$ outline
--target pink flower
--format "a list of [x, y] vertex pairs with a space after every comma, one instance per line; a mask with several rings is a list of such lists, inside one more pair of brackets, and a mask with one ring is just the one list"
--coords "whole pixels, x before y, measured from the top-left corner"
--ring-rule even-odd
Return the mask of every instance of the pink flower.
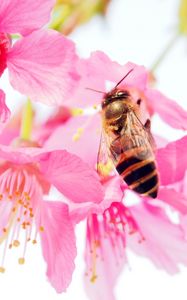
[[[96, 173], [89, 168], [81, 159], [74, 155], [62, 150], [56, 151], [47, 151], [37, 148], [19, 148], [15, 150], [5, 146], [0, 146], [0, 161], [1, 165], [0, 180], [0, 242], [4, 244], [4, 252], [0, 268], [0, 272], [5, 272], [5, 260], [7, 253], [7, 248], [18, 247], [22, 238], [24, 241], [23, 247], [20, 254], [19, 263], [23, 264], [25, 260], [26, 248], [31, 239], [35, 245], [38, 232], [41, 238], [43, 255], [47, 265], [47, 277], [57, 292], [65, 291], [71, 280], [72, 273], [74, 269], [74, 261], [76, 254], [75, 238], [73, 226], [69, 216], [68, 206], [72, 203], [84, 203], [88, 201], [99, 203], [103, 198], [102, 188]], [[56, 188], [63, 194], [62, 198], [62, 202], [44, 200], [45, 195], [49, 195], [49, 191], [52, 186]]]
[[87, 237], [86, 252], [85, 256], [87, 264], [85, 278], [85, 287], [90, 300], [100, 300], [105, 299], [114, 300], [115, 298], [113, 290], [117, 279], [123, 267], [128, 260], [125, 250], [128, 247], [137, 254], [148, 258], [159, 268], [164, 269], [171, 274], [173, 274], [179, 271], [178, 264], [182, 264], [187, 265], [187, 243], [184, 239], [184, 235], [180, 226], [172, 223], [167, 216], [163, 209], [147, 203], [136, 205], [129, 207], [124, 206], [121, 202], [115, 202], [101, 215], [93, 214], [88, 218], [87, 227]]
[[[40, 28], [49, 21], [50, 13], [55, 1], [53, 0], [45, 0], [36, 1], [28, 0], [24, 1], [14, 0], [2, 0], [0, 8], [0, 75], [2, 75], [7, 66], [9, 72], [10, 82], [14, 88], [23, 94], [28, 96], [35, 101], [40, 101], [47, 104], [56, 104], [61, 105], [64, 99], [71, 94], [77, 83], [79, 77], [74, 66], [77, 60], [74, 43], [55, 31], [51, 30], [41, 30]], [[21, 33], [24, 37], [20, 39], [11, 47], [10, 33]], [[3, 104], [0, 112], [5, 109], [4, 99], [0, 93], [0, 102]], [[6, 107], [7, 112], [2, 115], [8, 116], [8, 108]]]
[[[178, 264], [181, 263], [187, 265], [186, 254], [187, 246], [181, 226], [173, 224], [164, 211], [165, 204], [168, 204], [180, 213], [187, 214], [187, 200], [185, 191], [187, 162], [184, 149], [187, 147], [187, 136], [184, 137], [176, 141], [171, 142], [157, 149], [156, 158], [160, 175], [160, 188], [158, 196], [156, 200], [152, 200], [136, 195], [139, 199], [140, 204], [128, 207], [125, 203], [126, 196], [134, 198], [133, 192], [127, 189], [128, 188], [117, 174], [113, 177], [109, 176], [111, 170], [106, 168], [106, 181], [102, 183], [104, 188], [105, 194], [104, 200], [99, 205], [91, 204], [77, 205], [75, 204], [70, 206], [70, 215], [73, 223], [77, 223], [89, 215], [87, 223], [86, 250], [85, 256], [86, 262], [86, 266], [85, 285], [90, 299], [95, 300], [103, 299], [103, 295], [110, 300], [115, 300], [113, 290], [117, 279], [127, 260], [125, 248], [129, 247], [138, 254], [151, 259], [156, 266], [163, 269], [172, 274], [178, 271]], [[100, 116], [96, 114], [92, 116], [82, 116], [69, 118], [66, 122], [58, 126], [45, 143], [45, 147], [51, 147], [58, 150], [62, 147], [73, 153], [78, 155], [84, 160], [94, 169], [97, 162], [97, 155], [100, 138], [101, 124]], [[158, 139], [158, 147], [160, 139]]]

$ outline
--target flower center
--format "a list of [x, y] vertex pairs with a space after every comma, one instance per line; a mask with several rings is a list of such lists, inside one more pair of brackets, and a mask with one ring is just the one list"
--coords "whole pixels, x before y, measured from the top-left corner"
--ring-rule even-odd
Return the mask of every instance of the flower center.
[[11, 45], [11, 41], [7, 34], [3, 33], [0, 33], [0, 76], [2, 75], [7, 66], [7, 54], [9, 49]]
[[130, 213], [129, 209], [122, 204], [118, 202], [114, 202], [109, 208], [105, 210], [103, 214], [101, 215], [92, 214], [88, 219], [87, 226], [87, 246], [89, 253], [87, 258], [87, 262], [89, 266], [88, 271], [85, 275], [90, 276], [90, 281], [94, 283], [97, 278], [96, 268], [98, 259], [102, 261], [106, 259], [105, 255], [108, 256], [108, 249], [111, 248], [117, 265], [122, 258], [123, 258], [125, 254], [126, 238], [126, 234], [138, 233], [138, 238], [137, 242], [141, 243], [144, 239], [133, 217]]
[[36, 228], [35, 232], [33, 234], [33, 218], [37, 215], [38, 211], [38, 206], [36, 202], [40, 199], [42, 194], [42, 190], [36, 176], [28, 171], [26, 168], [7, 168], [0, 176], [0, 244], [4, 244], [4, 248], [2, 256], [2, 261], [0, 261], [0, 271], [2, 274], [5, 270], [4, 265], [7, 249], [20, 246], [20, 245], [23, 240], [23, 247], [21, 256], [18, 260], [19, 264], [24, 264], [25, 260], [25, 255], [28, 242], [32, 240], [32, 244], [36, 244], [36, 239], [38, 230], [42, 231], [45, 229], [41, 226], [40, 228]]

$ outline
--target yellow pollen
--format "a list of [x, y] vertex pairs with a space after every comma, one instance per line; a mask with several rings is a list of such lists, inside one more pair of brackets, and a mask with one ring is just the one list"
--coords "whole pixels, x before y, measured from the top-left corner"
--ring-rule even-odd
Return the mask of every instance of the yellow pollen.
[[22, 199], [19, 199], [18, 202], [20, 205], [23, 205], [23, 203]]
[[72, 138], [74, 142], [75, 141], [78, 141], [81, 137], [82, 133], [83, 135], [84, 129], [82, 128], [78, 128], [76, 133], [74, 134]]
[[14, 240], [13, 242], [13, 246], [18, 247], [20, 244], [21, 243], [17, 240]]
[[20, 192], [18, 191], [16, 191], [15, 194], [16, 196], [20, 196]]
[[94, 283], [95, 283], [96, 279], [97, 279], [97, 275], [93, 275], [90, 279], [91, 282]]
[[84, 110], [80, 108], [73, 108], [75, 109], [71, 109], [71, 112], [73, 116], [78, 116], [83, 114]]
[[94, 106], [93, 104], [93, 108], [96, 109], [99, 107], [95, 104]]
[[101, 175], [105, 177], [109, 176], [109, 175], [113, 169], [114, 167], [111, 161], [109, 161], [105, 164], [101, 163], [98, 163], [98, 167], [97, 168], [99, 172], [100, 174], [101, 172]]
[[17, 218], [17, 222], [20, 222], [20, 218]]
[[12, 212], [16, 212], [16, 207], [13, 207], [12, 210]]
[[42, 226], [41, 225], [39, 229], [42, 233], [44, 231], [44, 227]]
[[35, 240], [33, 240], [32, 243], [35, 244], [38, 242]]
[[25, 263], [25, 259], [23, 258], [19, 258], [18, 261], [19, 264], [22, 265]]
[[27, 213], [26, 209], [24, 212], [24, 215], [28, 214]]
[[10, 195], [8, 197], [11, 201], [13, 197], [14, 196]]
[[5, 268], [4, 267], [0, 267], [0, 273], [4, 273], [5, 272]]
[[7, 231], [7, 229], [5, 228], [3, 228], [3, 232], [6, 233]]
[[2, 200], [3, 196], [4, 195], [0, 194], [0, 200]]
[[30, 217], [33, 218], [35, 216], [32, 214], [30, 214]]

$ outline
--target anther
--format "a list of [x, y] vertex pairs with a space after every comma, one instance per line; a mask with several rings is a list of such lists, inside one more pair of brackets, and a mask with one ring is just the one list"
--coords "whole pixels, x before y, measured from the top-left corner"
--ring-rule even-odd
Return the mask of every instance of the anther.
[[41, 225], [39, 229], [42, 233], [44, 231], [44, 227], [42, 226]]
[[20, 244], [21, 243], [17, 240], [14, 240], [13, 242], [13, 246], [18, 247]]
[[21, 265], [23, 265], [25, 262], [25, 258], [22, 257], [18, 259], [18, 263]]
[[5, 272], [5, 268], [4, 267], [0, 267], [0, 273], [4, 273]]

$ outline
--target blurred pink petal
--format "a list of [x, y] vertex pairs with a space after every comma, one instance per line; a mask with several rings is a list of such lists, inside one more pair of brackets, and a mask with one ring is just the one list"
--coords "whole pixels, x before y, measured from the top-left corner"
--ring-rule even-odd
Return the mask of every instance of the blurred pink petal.
[[103, 197], [102, 187], [99, 181], [99, 177], [96, 172], [80, 159], [79, 157], [62, 150], [59, 150], [50, 152], [44, 156], [42, 156], [40, 162], [40, 166], [41, 170], [48, 180], [63, 194], [74, 202], [94, 202], [98, 203], [102, 201]]
[[[78, 68], [81, 78], [78, 89], [76, 90], [76, 94], [72, 94], [72, 96], [67, 100], [69, 105], [73, 106], [86, 107], [97, 104], [100, 104], [103, 96], [106, 91], [106, 80], [110, 81], [114, 83], [113, 86], [125, 76], [130, 69], [133, 69], [133, 72], [127, 77], [123, 83], [123, 85], [130, 87], [135, 87], [138, 89], [143, 90], [146, 85], [147, 74], [144, 67], [136, 65], [130, 62], [124, 65], [121, 65], [116, 62], [113, 62], [107, 55], [100, 51], [96, 51], [91, 54], [90, 58], [86, 59], [80, 59], [78, 64]], [[103, 91], [103, 95], [93, 91], [88, 90], [85, 88], [91, 88], [97, 90]]]
[[45, 143], [45, 147], [55, 149], [65, 149], [70, 152], [77, 155], [90, 165], [93, 169], [96, 165], [97, 161], [97, 155], [99, 147], [101, 127], [101, 118], [99, 114], [92, 116], [79, 116], [70, 118], [67, 122], [63, 124], [58, 126], [51, 134], [49, 138]]
[[55, 3], [55, 0], [39, 0], [35, 1], [31, 0], [1, 0], [0, 11], [0, 32], [13, 33], [21, 33], [22, 35], [26, 35], [35, 30], [40, 28], [48, 22], [50, 18], [50, 14], [53, 7]]
[[86, 250], [85, 257], [87, 266], [86, 267], [85, 283], [86, 289], [89, 299], [96, 300], [100, 300], [105, 299], [114, 300], [115, 298], [113, 292], [114, 287], [117, 279], [123, 267], [127, 260], [126, 259], [125, 249], [126, 243], [125, 233], [124, 231], [125, 223], [124, 206], [113, 203], [114, 204], [101, 215], [99, 217], [95, 214], [91, 215], [88, 219], [87, 224], [87, 237]]
[[159, 190], [159, 193], [157, 198], [164, 202], [165, 203], [176, 209], [176, 210], [182, 214], [187, 214], [187, 199], [186, 195], [185, 195], [181, 192], [176, 191], [174, 188], [161, 187]]
[[70, 221], [67, 205], [59, 202], [51, 202], [47, 201], [42, 203], [42, 210], [40, 220], [40, 222], [44, 228], [40, 235], [41, 236], [43, 256], [46, 261], [47, 265], [47, 276], [52, 285], [58, 293], [65, 291], [71, 281], [73, 271], [75, 267], [74, 261], [76, 254], [75, 236], [73, 227]]
[[7, 120], [10, 116], [10, 111], [8, 107], [6, 106], [5, 99], [5, 94], [1, 89], [0, 92], [0, 122], [6, 122]]
[[187, 130], [187, 121], [186, 123], [187, 117], [187, 112], [174, 101], [168, 98], [158, 91], [157, 90], [147, 89], [145, 93], [150, 105], [154, 111], [154, 112], [159, 114], [159, 115], [166, 123], [167, 124], [177, 129]]
[[183, 231], [185, 240], [187, 240], [187, 214], [183, 215], [180, 215], [180, 224]]
[[187, 168], [187, 156], [185, 150], [187, 147], [187, 136], [184, 136], [184, 137], [174, 142], [170, 142], [166, 147], [159, 149], [158, 149], [156, 157], [157, 159], [158, 166], [160, 173], [160, 180], [162, 185], [166, 185], [174, 183], [183, 179], [185, 172]]
[[[71, 111], [68, 107], [64, 106], [60, 106], [55, 113], [41, 126], [41, 124], [37, 125], [34, 129], [33, 127], [33, 135], [34, 140], [38, 140], [36, 141], [41, 145], [43, 145], [49, 138], [53, 132], [55, 132], [56, 129], [67, 122], [71, 117], [72, 116]], [[59, 147], [56, 147], [56, 149], [58, 148], [59, 150]], [[58, 140], [59, 142], [59, 138], [58, 136]]]
[[33, 100], [42, 102], [46, 104], [62, 105], [64, 100], [72, 93], [78, 81], [79, 77], [76, 72], [76, 68], [71, 67], [76, 65], [76, 58], [74, 43], [55, 31], [49, 30], [44, 31], [40, 30], [41, 31], [36, 31], [16, 42], [8, 54], [7, 63], [10, 77], [10, 81], [13, 87], [21, 93], [27, 95]]
[[134, 251], [138, 254], [144, 256], [148, 258], [159, 268], [165, 269], [169, 273], [173, 274], [179, 271], [178, 265], [182, 263], [187, 266], [187, 243], [184, 239], [183, 233], [179, 225], [176, 225], [171, 222], [162, 209], [147, 204], [145, 205], [141, 204], [128, 208], [136, 222], [139, 230], [145, 239], [139, 244], [136, 234], [128, 236], [127, 245]]

